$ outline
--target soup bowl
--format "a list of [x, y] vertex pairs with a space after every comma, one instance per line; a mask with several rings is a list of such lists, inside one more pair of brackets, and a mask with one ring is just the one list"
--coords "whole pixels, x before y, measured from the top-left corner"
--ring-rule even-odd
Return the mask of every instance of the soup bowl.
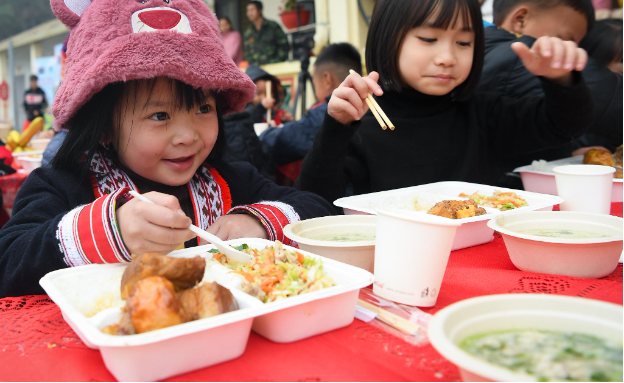
[[539, 294], [501, 294], [472, 298], [457, 302], [437, 312], [432, 318], [428, 328], [428, 337], [433, 347], [443, 356], [459, 368], [462, 380], [467, 381], [536, 381], [539, 377], [515, 372], [507, 368], [490, 363], [465, 351], [459, 346], [462, 341], [474, 335], [502, 331], [525, 330], [536, 330], [585, 334], [602, 339], [612, 344], [622, 346], [623, 326], [623, 315], [622, 306], [590, 299], [574, 297]]
[[531, 272], [563, 275], [587, 278], [599, 278], [608, 275], [616, 268], [623, 249], [623, 219], [618, 217], [600, 214], [576, 212], [563, 212], [559, 211], [543, 212], [534, 211], [517, 213], [494, 218], [487, 223], [489, 227], [501, 233], [512, 262], [518, 269]]
[[301, 249], [373, 272], [374, 262], [376, 223], [377, 217], [368, 215], [343, 215], [323, 217], [305, 220], [287, 225], [284, 229], [284, 235], [297, 243]]

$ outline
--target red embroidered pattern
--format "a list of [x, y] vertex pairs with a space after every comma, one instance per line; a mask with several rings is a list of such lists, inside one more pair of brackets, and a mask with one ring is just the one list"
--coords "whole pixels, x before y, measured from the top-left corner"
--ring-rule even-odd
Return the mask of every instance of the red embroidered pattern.
[[[193, 202], [196, 225], [205, 230], [221, 216], [226, 214], [232, 208], [232, 201], [230, 191], [226, 182], [214, 168], [207, 164], [203, 164], [188, 184], [189, 194]], [[138, 189], [127, 174], [120, 169], [104, 154], [97, 152], [94, 156], [90, 168], [90, 178], [95, 198], [110, 194], [125, 187], [138, 191]], [[115, 231], [115, 239], [121, 240]], [[111, 223], [114, 219], [114, 215], [111, 215]]]
[[90, 165], [90, 178], [92, 187], [96, 198], [109, 194], [124, 187], [128, 187], [132, 190], [138, 190], [136, 186], [128, 176], [121, 170], [116, 167], [110, 159], [98, 152], [97, 151], [94, 155]]

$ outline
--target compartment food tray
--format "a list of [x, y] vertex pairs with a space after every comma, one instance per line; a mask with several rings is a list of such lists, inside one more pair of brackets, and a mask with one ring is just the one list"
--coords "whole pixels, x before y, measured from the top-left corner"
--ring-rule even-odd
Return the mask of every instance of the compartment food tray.
[[[377, 207], [405, 208], [409, 210], [415, 198], [426, 201], [425, 205], [430, 206], [442, 200], [455, 200], [468, 199], [459, 197], [459, 193], [471, 194], [478, 192], [484, 195], [492, 195], [495, 191], [514, 192], [526, 200], [528, 205], [523, 207], [507, 211], [501, 211], [495, 208], [485, 207], [487, 214], [461, 219], [462, 225], [458, 228], [453, 245], [451, 250], [456, 250], [486, 243], [492, 241], [494, 231], [487, 226], [487, 221], [497, 215], [523, 211], [542, 210], [549, 211], [556, 205], [564, 201], [560, 197], [551, 195], [465, 182], [453, 181], [441, 182], [380, 192], [365, 194], [342, 198], [335, 201], [333, 204], [344, 209], [345, 214], [374, 214]], [[418, 213], [428, 214], [424, 210]]]
[[[533, 165], [527, 165], [515, 169], [514, 172], [519, 172], [525, 189], [529, 191], [554, 195], [557, 195], [557, 190], [554, 172], [551, 171], [555, 166], [572, 165], [577, 165], [583, 163], [584, 156], [576, 156], [548, 162], [546, 166], [547, 170], [534, 170]], [[623, 180], [618, 178], [614, 178], [612, 190], [612, 202], [623, 202]]]
[[[303, 251], [297, 250], [307, 256], [321, 258], [328, 275], [335, 279], [336, 286], [266, 304], [234, 287], [237, 278], [217, 268], [207, 268], [205, 280], [215, 280], [231, 290], [240, 307], [237, 311], [174, 326], [151, 332], [129, 336], [112, 336], [100, 332], [104, 327], [118, 322], [124, 302], [120, 299], [120, 281], [127, 264], [91, 265], [62, 269], [49, 273], [40, 280], [40, 284], [49, 296], [59, 307], [65, 320], [87, 346], [100, 351], [106, 367], [119, 381], [155, 381], [237, 358], [244, 353], [251, 329], [275, 342], [291, 342], [349, 325], [353, 321], [359, 289], [373, 283], [373, 275], [364, 270]], [[209, 245], [173, 252], [168, 255], [175, 257], [192, 257], [199, 255], [211, 259], [213, 246]], [[256, 249], [272, 246], [273, 242], [255, 238], [229, 241], [234, 247], [245, 243]]]

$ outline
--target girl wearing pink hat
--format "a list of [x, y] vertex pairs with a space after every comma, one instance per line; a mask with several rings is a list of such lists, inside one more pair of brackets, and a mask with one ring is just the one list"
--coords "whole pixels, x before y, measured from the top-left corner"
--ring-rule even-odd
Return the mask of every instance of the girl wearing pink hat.
[[[224, 142], [222, 116], [228, 112], [241, 110], [254, 96], [254, 85], [227, 55], [221, 43], [217, 20], [202, 0], [51, 0], [53, 12], [72, 30], [68, 46], [65, 77], [52, 106], [56, 129], [68, 129], [68, 135], [50, 166], [35, 170], [21, 189], [14, 204], [13, 217], [0, 232], [0, 297], [43, 293], [37, 282], [47, 272], [68, 266], [131, 261], [131, 256], [149, 252], [166, 253], [181, 246], [197, 246], [200, 240], [187, 228], [192, 223], [224, 239], [259, 237], [290, 243], [281, 230], [287, 223], [333, 213], [332, 207], [316, 195], [278, 186], [261, 177], [251, 165], [244, 163], [227, 164], [220, 160]], [[128, 190], [136, 190], [157, 204], [150, 204], [129, 197]]]

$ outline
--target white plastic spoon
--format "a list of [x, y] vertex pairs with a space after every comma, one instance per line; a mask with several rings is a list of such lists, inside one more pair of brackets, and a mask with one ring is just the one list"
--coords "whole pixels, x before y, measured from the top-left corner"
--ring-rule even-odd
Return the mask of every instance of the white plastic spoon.
[[[218, 250], [229, 258], [237, 262], [247, 263], [253, 260], [253, 256], [235, 249], [216, 236], [207, 232], [192, 224], [188, 228], [201, 238], [213, 244]], [[144, 202], [155, 203], [133, 190], [128, 192], [134, 197]]]

